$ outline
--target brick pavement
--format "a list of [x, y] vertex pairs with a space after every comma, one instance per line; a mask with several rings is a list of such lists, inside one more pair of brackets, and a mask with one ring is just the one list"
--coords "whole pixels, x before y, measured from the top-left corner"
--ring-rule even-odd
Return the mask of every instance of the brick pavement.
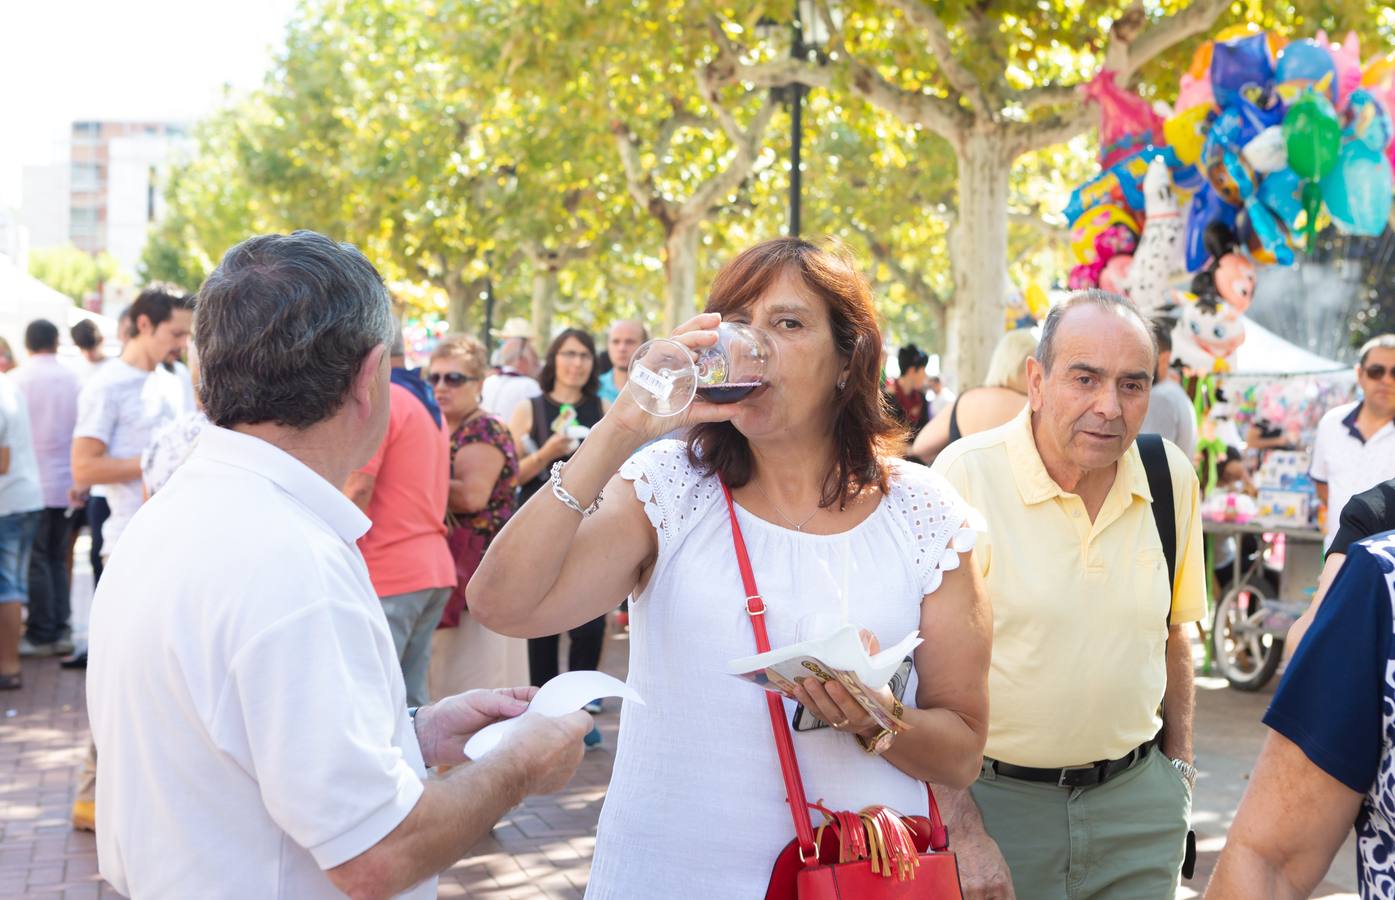
[[[94, 836], [72, 831], [68, 820], [73, 788], [83, 756], [87, 731], [82, 671], [62, 671], [56, 659], [25, 660], [23, 689], [0, 694], [0, 858], [0, 897], [24, 897], [36, 900], [86, 900], [121, 896], [98, 877]], [[610, 775], [619, 716], [614, 706], [597, 718], [605, 740], [601, 748], [588, 752], [573, 783], [562, 793], [528, 800], [501, 820], [491, 836], [481, 842], [467, 859], [441, 875], [439, 897], [518, 898], [582, 898], [594, 843], [595, 826]], [[622, 635], [610, 638], [601, 668], [623, 679], [627, 660], [626, 638]]]
[[[0, 694], [0, 874], [0, 896], [72, 900], [119, 896], [97, 876], [93, 836], [72, 832], [67, 821], [72, 788], [85, 745], [86, 725], [82, 673], [61, 671], [56, 660], [26, 661], [24, 690]], [[597, 719], [605, 739], [602, 749], [588, 753], [574, 781], [563, 793], [529, 800], [506, 816], [468, 858], [441, 875], [440, 897], [513, 898], [580, 898], [584, 894], [594, 842], [595, 826], [610, 774], [619, 715], [612, 708]], [[1198, 747], [1202, 757], [1225, 748], [1237, 753], [1236, 768], [1225, 772], [1225, 780], [1243, 782], [1258, 751], [1257, 710], [1253, 696], [1239, 697], [1228, 691], [1200, 691], [1198, 723], [1217, 748]], [[1221, 849], [1234, 802], [1227, 798], [1225, 816], [1200, 815], [1196, 824], [1203, 837], [1198, 878], [1183, 885], [1177, 898], [1198, 897]], [[624, 635], [610, 637], [603, 663], [604, 670], [623, 678], [627, 653]], [[1334, 898], [1353, 896], [1336, 883], [1324, 882], [1314, 896]]]

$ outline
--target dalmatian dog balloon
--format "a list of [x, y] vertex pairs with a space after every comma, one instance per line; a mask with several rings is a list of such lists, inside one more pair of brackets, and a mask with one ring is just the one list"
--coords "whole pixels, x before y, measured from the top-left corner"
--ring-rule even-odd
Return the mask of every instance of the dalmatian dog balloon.
[[1150, 163], [1143, 182], [1145, 199], [1146, 218], [1141, 239], [1133, 255], [1133, 260], [1122, 287], [1144, 315], [1149, 318], [1166, 313], [1171, 306], [1173, 295], [1170, 285], [1177, 273], [1184, 271], [1185, 226], [1174, 193], [1170, 171], [1164, 158], [1160, 155]]

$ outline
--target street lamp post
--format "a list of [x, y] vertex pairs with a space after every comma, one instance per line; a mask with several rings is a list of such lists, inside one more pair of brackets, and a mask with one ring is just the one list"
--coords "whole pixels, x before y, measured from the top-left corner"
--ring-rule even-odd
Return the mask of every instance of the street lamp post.
[[[796, 82], [787, 86], [791, 118], [791, 165], [789, 191], [788, 235], [795, 238], [801, 236], [802, 150], [802, 110], [804, 97], [808, 89], [802, 83]], [[808, 61], [811, 56], [821, 64], [827, 61], [820, 51], [829, 34], [815, 0], [796, 0], [792, 12], [790, 57], [802, 61]], [[763, 19], [761, 26], [768, 36], [780, 27], [778, 23]]]
[[[791, 162], [788, 233], [790, 237], [801, 237], [801, 198], [802, 184], [801, 161], [802, 137], [802, 112], [803, 100], [806, 89], [802, 83], [796, 82], [791, 85]], [[803, 39], [802, 2], [796, 2], [792, 30], [791, 57], [802, 60], [805, 56], [805, 45]]]

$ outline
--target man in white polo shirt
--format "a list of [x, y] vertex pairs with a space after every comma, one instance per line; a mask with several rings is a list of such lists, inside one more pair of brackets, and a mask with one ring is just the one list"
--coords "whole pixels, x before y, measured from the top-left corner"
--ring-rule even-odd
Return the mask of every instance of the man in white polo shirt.
[[527, 322], [520, 318], [512, 318], [506, 322], [499, 336], [502, 341], [498, 356], [499, 371], [487, 377], [482, 385], [481, 407], [507, 423], [516, 407], [541, 394], [542, 390], [536, 379], [540, 369], [537, 354], [531, 345], [532, 331]]
[[[93, 612], [87, 701], [98, 752], [97, 837], [100, 871], [121, 893], [138, 898], [327, 898], [341, 895], [435, 897], [435, 879], [526, 794], [559, 789], [577, 768], [590, 718], [527, 716], [493, 754], [464, 765], [463, 742], [483, 725], [523, 712], [529, 689], [470, 692], [410, 711], [390, 631], [356, 543], [371, 523], [338, 489], [350, 472], [366, 463], [382, 439], [388, 422], [390, 305], [381, 277], [357, 250], [310, 232], [252, 238], [230, 250], [199, 294], [196, 333], [202, 364], [201, 398], [210, 421], [187, 461], [129, 523], [102, 580]], [[456, 765], [447, 776], [426, 781], [426, 766]]]
[[1340, 514], [1350, 498], [1395, 475], [1395, 333], [1371, 338], [1361, 349], [1356, 373], [1363, 399], [1331, 409], [1321, 418], [1315, 437], [1310, 473], [1316, 485], [1319, 501], [1325, 509], [1325, 545], [1329, 547], [1340, 526]]

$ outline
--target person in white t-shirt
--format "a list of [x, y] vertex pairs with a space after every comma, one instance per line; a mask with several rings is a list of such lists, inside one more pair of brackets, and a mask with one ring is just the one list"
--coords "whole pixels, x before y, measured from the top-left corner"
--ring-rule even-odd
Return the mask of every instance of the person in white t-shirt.
[[[580, 763], [588, 715], [522, 717], [494, 751], [466, 765], [462, 746], [480, 727], [524, 712], [531, 688], [467, 692], [411, 711], [391, 632], [357, 543], [371, 522], [339, 489], [350, 473], [367, 463], [387, 432], [391, 306], [380, 275], [356, 249], [310, 232], [254, 237], [230, 250], [198, 294], [200, 398], [210, 420], [191, 454], [127, 527], [94, 602], [87, 700], [99, 753], [97, 848], [100, 873], [123, 895], [140, 898], [225, 898], [436, 897], [435, 875], [456, 861], [525, 795], [560, 790]], [[453, 764], [450, 773], [426, 781], [426, 767]]]
[[0, 690], [12, 690], [22, 687], [20, 669], [21, 605], [28, 602], [28, 576], [33, 540], [44, 505], [25, 398], [11, 377], [0, 373]]
[[1339, 529], [1341, 511], [1352, 497], [1395, 475], [1395, 333], [1370, 338], [1361, 348], [1356, 369], [1357, 383], [1361, 390], [1361, 400], [1336, 407], [1326, 412], [1317, 426], [1310, 463], [1310, 475], [1315, 483], [1318, 499], [1324, 511], [1324, 548], [1330, 546]]
[[[156, 428], [180, 415], [182, 392], [176, 377], [160, 368], [161, 361], [187, 347], [192, 323], [192, 301], [156, 287], [142, 291], [128, 310], [133, 334], [119, 357], [104, 364], [81, 389], [72, 452], [72, 476], [76, 490], [104, 485], [110, 515], [100, 527], [104, 568], [110, 559], [126, 526], [144, 501], [145, 493], [141, 478], [140, 457]], [[72, 824], [79, 830], [92, 830], [95, 820], [96, 749], [90, 742], [72, 810]]]
[[500, 334], [503, 341], [498, 353], [499, 372], [486, 377], [481, 389], [481, 408], [508, 423], [516, 407], [543, 393], [537, 379], [540, 369], [540, 361], [531, 343], [531, 329], [523, 319], [515, 318], [507, 321]]
[[119, 536], [144, 499], [139, 458], [156, 428], [184, 412], [183, 389], [179, 379], [160, 365], [171, 355], [183, 352], [188, 342], [193, 316], [191, 300], [155, 287], [142, 292], [129, 309], [134, 335], [117, 358], [103, 365], [81, 390], [72, 454], [74, 482], [81, 487], [105, 484], [111, 513], [101, 530], [105, 557], [113, 555]]

